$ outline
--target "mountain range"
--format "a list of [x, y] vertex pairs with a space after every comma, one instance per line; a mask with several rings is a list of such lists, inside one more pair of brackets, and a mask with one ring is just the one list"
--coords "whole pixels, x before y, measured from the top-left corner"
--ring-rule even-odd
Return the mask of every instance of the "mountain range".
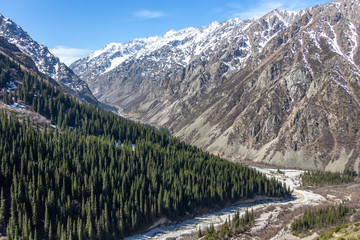
[[112, 43], [73, 63], [69, 68], [50, 53], [46, 47], [38, 44], [23, 30], [9, 19], [0, 15], [0, 34], [31, 58], [40, 72], [49, 76], [79, 98], [91, 102], [99, 101], [116, 107], [120, 115], [159, 127], [168, 128], [174, 136], [208, 151], [235, 161], [252, 161], [285, 167], [337, 171], [352, 169], [359, 171], [360, 157], [359, 131], [360, 127], [360, 92], [359, 82], [360, 74], [359, 31], [360, 19], [358, 15], [360, 8], [358, 1], [347, 0], [332, 2], [296, 12], [281, 10], [274, 10], [258, 19], [242, 20], [237, 18], [211, 24], [200, 28], [188, 28], [177, 31], [171, 30], [162, 36], [136, 39], [128, 43]]
[[[45, 47], [39, 44], [15, 23], [0, 14], [0, 239], [115, 239], [174, 238], [285, 239], [308, 237], [353, 236], [358, 234], [359, 185], [358, 176], [360, 164], [360, 100], [359, 1], [337, 1], [296, 12], [275, 9], [259, 19], [242, 20], [237, 18], [199, 28], [187, 28], [179, 31], [171, 30], [162, 36], [139, 39], [126, 43], [112, 43], [67, 67]], [[307, 172], [293, 168], [327, 170]], [[238, 162], [250, 163], [259, 167], [249, 167]], [[351, 223], [346, 230], [338, 224]]]
[[220, 206], [261, 195], [266, 198], [288, 198], [292, 195], [290, 188], [258, 171], [245, 165], [235, 164], [200, 150], [152, 127], [139, 124], [86, 102], [67, 93], [63, 85], [40, 71], [32, 59], [4, 37], [0, 37], [0, 186], [0, 239], [121, 239], [157, 225], [159, 221], [165, 221], [170, 223], [194, 216], [204, 211], [215, 210]]
[[177, 136], [208, 151], [233, 159], [242, 159], [282, 166], [310, 169], [343, 170], [347, 168], [359, 170], [359, 118], [360, 114], [359, 69], [359, 1], [346, 0], [332, 2], [296, 12], [274, 10], [259, 19], [246, 20], [232, 19], [221, 23], [215, 22], [199, 29], [189, 28], [177, 31], [171, 30], [161, 37], [138, 39], [128, 43], [112, 43], [69, 66], [82, 79], [87, 82], [94, 95], [101, 101], [118, 107], [120, 114], [153, 125], [169, 128]]

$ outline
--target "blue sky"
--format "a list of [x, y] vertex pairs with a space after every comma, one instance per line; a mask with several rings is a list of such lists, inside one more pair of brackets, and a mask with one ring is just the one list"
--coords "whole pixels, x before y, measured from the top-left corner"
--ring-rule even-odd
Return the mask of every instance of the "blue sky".
[[187, 27], [200, 27], [209, 24], [214, 21], [223, 21], [231, 18], [238, 17], [242, 19], [257, 18], [274, 9], [298, 10], [328, 2], [328, 0], [275, 0], [271, 1], [259, 0], [191, 0], [174, 1], [170, 0], [165, 1], [161, 0], [101, 0], [95, 1], [71, 0], [0, 0], [0, 13], [14, 21], [30, 34], [34, 40], [49, 47], [51, 51], [67, 64], [80, 57], [85, 56], [95, 50], [101, 49], [110, 42], [128, 42], [135, 38], [139, 38], [165, 34], [170, 29], [178, 30]]

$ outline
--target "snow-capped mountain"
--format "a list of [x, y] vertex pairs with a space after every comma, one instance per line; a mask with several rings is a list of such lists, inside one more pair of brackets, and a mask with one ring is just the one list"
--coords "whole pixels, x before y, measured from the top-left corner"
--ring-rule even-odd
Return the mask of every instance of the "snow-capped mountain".
[[50, 52], [46, 46], [39, 44], [35, 41], [19, 26], [8, 18], [7, 18], [0, 14], [0, 36], [3, 36], [9, 43], [13, 44], [32, 59], [40, 72], [52, 78], [64, 87], [69, 92], [81, 98], [83, 98], [91, 102], [96, 102], [96, 99], [92, 95], [86, 83], [78, 78], [70, 68], [69, 68]]
[[200, 29], [190, 28], [178, 31], [170, 31], [163, 36], [137, 40], [124, 44], [113, 43], [72, 64], [71, 68], [85, 80], [97, 98], [118, 107], [121, 114], [148, 123], [169, 128], [177, 136], [208, 151], [225, 156], [273, 164], [281, 166], [340, 171], [347, 168], [359, 171], [360, 163], [360, 61], [359, 37], [360, 33], [360, 2], [352, 0], [339, 0], [297, 12], [275, 10], [258, 19], [246, 20], [234, 19], [219, 23], [215, 22]]
[[[104, 48], [93, 53], [86, 57], [75, 62], [70, 66], [78, 76], [86, 80], [91, 87], [93, 93], [99, 96], [113, 87], [107, 88], [102, 84], [97, 84], [99, 76], [108, 79], [105, 81], [132, 79], [138, 79], [135, 81], [145, 81], [150, 78], [153, 83], [157, 82], [176, 73], [190, 64], [197, 65], [198, 63], [205, 64], [213, 59], [217, 60], [220, 55], [223, 66], [228, 74], [232, 74], [242, 68], [245, 61], [252, 55], [258, 53], [268, 40], [272, 38], [276, 33], [290, 24], [301, 15], [301, 13], [275, 10], [263, 20], [248, 20], [244, 21], [237, 18], [220, 23], [214, 22], [207, 26], [198, 29], [194, 28], [188, 28], [177, 31], [171, 30], [161, 37], [153, 37], [138, 39], [128, 43], [110, 43]], [[258, 33], [252, 29], [260, 26]], [[254, 37], [248, 35], [251, 30]]]
[[[234, 29], [240, 27], [239, 31], [246, 29], [252, 21], [243, 21], [239, 19], [233, 19], [222, 23], [214, 22], [208, 26], [199, 29], [193, 28], [187, 28], [179, 31], [171, 30], [161, 37], [158, 36], [140, 39], [136, 39], [128, 43], [110, 43], [104, 48], [93, 53], [87, 57], [80, 60], [73, 64], [73, 67], [79, 75], [83, 75], [87, 72], [91, 72], [90, 79], [94, 79], [99, 75], [109, 72], [119, 66], [132, 60], [139, 59], [150, 58], [155, 62], [166, 61], [162, 70], [165, 71], [170, 69], [176, 65], [183, 68], [189, 64], [191, 59], [195, 56], [203, 54], [207, 51], [211, 53], [214, 52], [214, 49], [221, 41], [230, 37], [236, 37], [232, 33]], [[98, 66], [98, 71], [88, 71], [94, 66]], [[244, 44], [243, 48], [247, 48], [246, 44]], [[86, 62], [86, 64], [81, 64]]]

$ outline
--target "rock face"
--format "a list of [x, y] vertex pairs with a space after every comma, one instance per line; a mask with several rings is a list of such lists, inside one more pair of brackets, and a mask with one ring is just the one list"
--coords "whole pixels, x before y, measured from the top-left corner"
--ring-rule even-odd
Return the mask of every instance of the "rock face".
[[178, 31], [170, 31], [161, 37], [138, 39], [126, 44], [112, 44], [72, 64], [71, 68], [85, 80], [99, 100], [117, 106], [121, 114], [148, 123], [169, 128], [179, 137], [206, 150], [229, 157], [240, 158], [282, 166], [339, 171], [347, 168], [359, 171], [360, 157], [360, 84], [360, 54], [359, 47], [360, 21], [360, 7], [358, 1], [347, 0], [333, 2], [298, 12], [291, 12], [275, 10], [257, 20], [244, 21], [235, 19], [197, 29], [190, 28]]
[[58, 58], [51, 54], [47, 47], [39, 44], [35, 41], [19, 26], [8, 18], [6, 18], [0, 14], [0, 36], [4, 37], [10, 44], [13, 44], [25, 54], [31, 58], [40, 72], [50, 77], [55, 80], [61, 85], [63, 86], [66, 91], [80, 99], [84, 100], [91, 103], [97, 103], [96, 98], [92, 94], [87, 85], [87, 83], [79, 79], [79, 77], [75, 75], [73, 71], [63, 63], [60, 62]]
[[[40, 72], [31, 58], [22, 52], [14, 45], [8, 42], [5, 38], [0, 36], [0, 54], [1, 54], [19, 63], [20, 67], [26, 71], [30, 72], [35, 76], [54, 85], [55, 86], [59, 86], [59, 84], [54, 80], [48, 76]], [[18, 76], [17, 77], [21, 79], [21, 78], [22, 77]]]

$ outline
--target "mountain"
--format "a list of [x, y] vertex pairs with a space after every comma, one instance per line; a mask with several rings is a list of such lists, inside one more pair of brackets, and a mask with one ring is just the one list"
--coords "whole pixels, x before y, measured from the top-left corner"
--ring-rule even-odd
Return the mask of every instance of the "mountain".
[[49, 51], [47, 47], [39, 44], [35, 41], [18, 25], [9, 19], [0, 14], [0, 36], [4, 37], [9, 43], [13, 44], [25, 54], [31, 58], [40, 72], [54, 79], [65, 88], [68, 92], [77, 97], [91, 103], [97, 103], [97, 101], [92, 94], [84, 81], [80, 80], [78, 76], [76, 76], [72, 70], [63, 63]]
[[172, 222], [243, 200], [253, 198], [260, 195], [279, 198], [290, 198], [291, 190], [284, 184], [242, 164], [235, 164], [210, 154], [148, 126], [144, 126], [92, 105], [79, 101], [64, 91], [63, 87], [54, 80], [39, 72], [31, 58], [23, 53], [14, 45], [7, 42], [5, 38], [0, 38], [0, 158], [1, 165], [0, 178], [0, 227], [1, 239], [19, 239], [25, 236], [29, 239], [120, 239], [147, 229], [160, 221]]
[[18, 48], [13, 44], [9, 43], [5, 38], [0, 36], [0, 54], [1, 54], [19, 63], [24, 70], [30, 72], [34, 75], [48, 82], [49, 82], [55, 86], [59, 86], [59, 84], [54, 80], [48, 76], [39, 71], [37, 67], [33, 61], [29, 56], [25, 54]]
[[135, 40], [125, 44], [114, 42], [69, 66], [87, 83], [98, 100], [117, 106], [120, 114], [148, 123], [169, 128], [177, 136], [208, 151], [233, 159], [248, 160], [286, 167], [340, 171], [346, 168], [359, 171], [360, 154], [360, 90], [359, 15], [360, 7], [358, 1], [347, 0], [332, 2], [297, 12], [275, 10], [256, 20], [231, 19], [222, 23], [215, 22], [199, 29], [189, 28], [178, 31], [171, 30], [163, 36]]
[[[166, 95], [163, 100], [176, 94], [178, 98], [187, 98], [198, 95], [200, 91], [207, 91], [221, 84], [221, 79], [231, 75], [245, 67], [244, 63], [247, 59], [256, 57], [266, 43], [274, 34], [293, 22], [301, 13], [276, 10], [263, 21], [232, 19], [222, 23], [215, 22], [199, 29], [189, 28], [178, 31], [171, 30], [161, 37], [153, 37], [135, 40], [126, 44], [120, 43], [111, 43], [101, 50], [97, 51], [86, 57], [75, 62], [70, 66], [79, 77], [87, 81], [94, 95], [103, 102], [116, 103], [127, 112], [132, 106], [132, 102], [137, 102], [151, 99], [151, 103], [157, 100], [159, 96], [143, 96], [148, 94], [153, 95], [156, 90]], [[125, 103], [129, 102], [129, 106]]]

